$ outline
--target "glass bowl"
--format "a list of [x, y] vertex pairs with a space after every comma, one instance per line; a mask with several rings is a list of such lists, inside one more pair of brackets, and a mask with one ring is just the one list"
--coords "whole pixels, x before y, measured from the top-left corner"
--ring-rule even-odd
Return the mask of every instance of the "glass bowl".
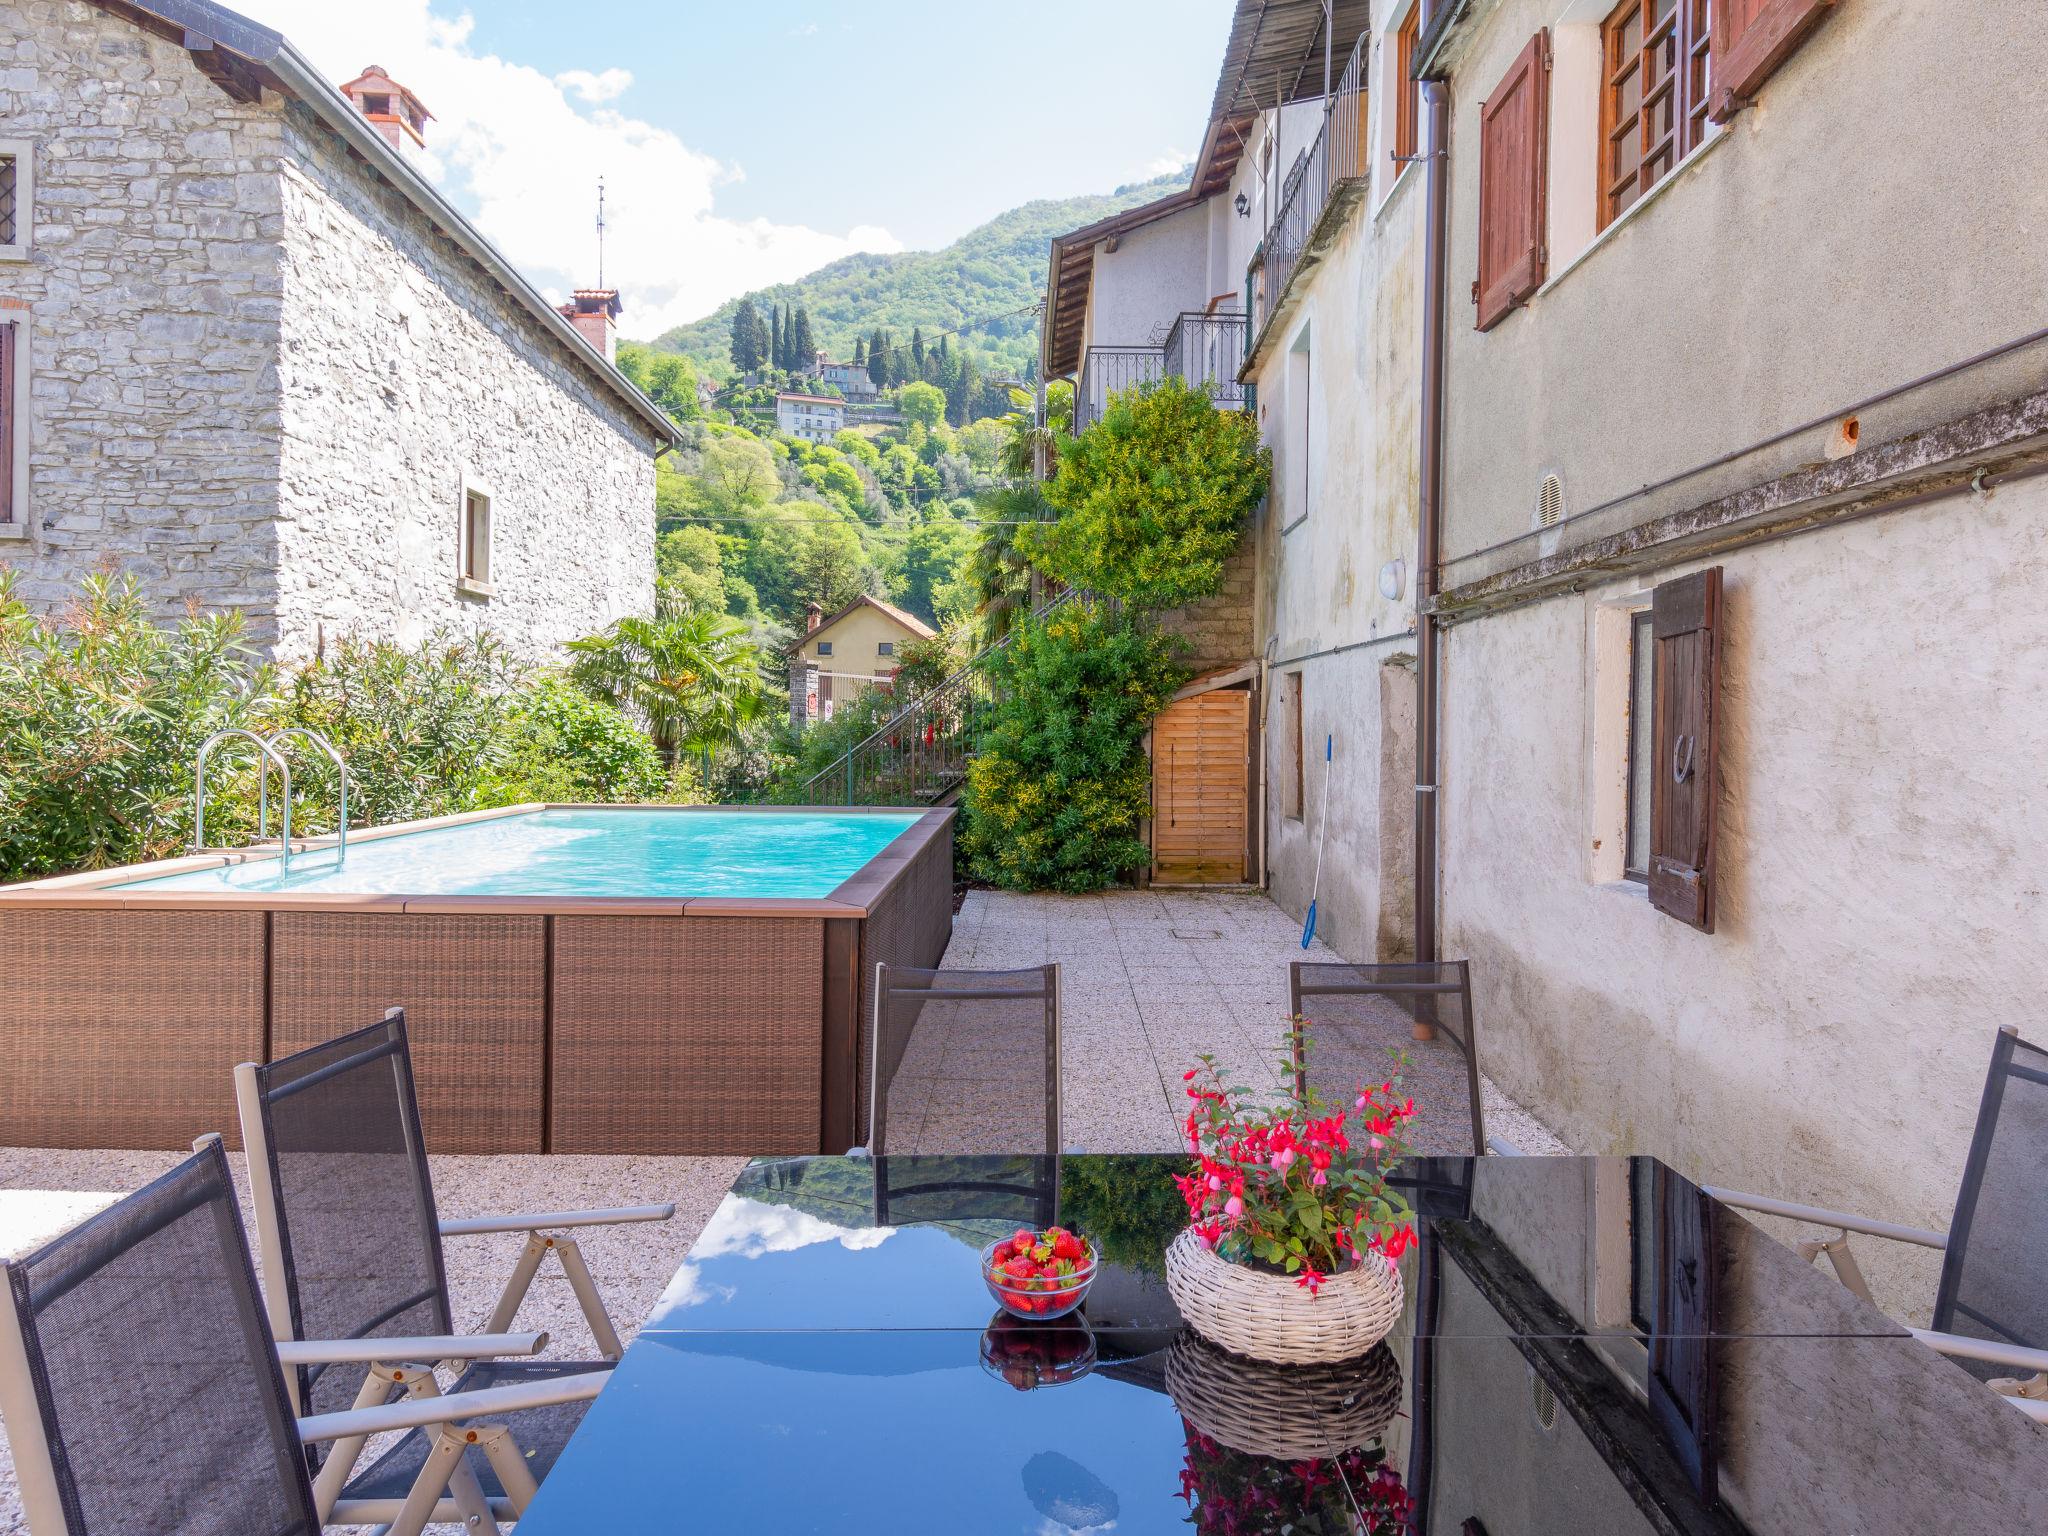
[[1003, 1238], [987, 1244], [981, 1252], [981, 1274], [992, 1298], [1010, 1315], [1022, 1319], [1051, 1319], [1066, 1316], [1080, 1306], [1095, 1276], [1100, 1258], [1093, 1244], [1089, 1244], [1090, 1259], [1072, 1274], [1057, 1281], [1045, 1280], [1020, 1281], [999, 1272], [993, 1260], [994, 1250], [1011, 1239]]
[[1022, 1392], [1069, 1383], [1088, 1374], [1097, 1362], [1097, 1347], [1085, 1322], [1076, 1321], [1037, 1326], [1001, 1311], [992, 1320], [981, 1339], [979, 1360], [985, 1372]]

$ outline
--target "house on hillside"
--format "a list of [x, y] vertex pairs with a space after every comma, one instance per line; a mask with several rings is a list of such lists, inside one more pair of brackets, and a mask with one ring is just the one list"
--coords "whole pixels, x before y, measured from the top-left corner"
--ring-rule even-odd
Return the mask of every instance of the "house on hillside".
[[847, 400], [864, 400], [874, 398], [878, 392], [868, 373], [865, 363], [837, 362], [830, 361], [825, 353], [819, 352], [816, 358], [815, 374], [823, 384], [838, 388]]
[[[1696, 1178], [1932, 1227], [1947, 1220], [1995, 1026], [2034, 990], [2048, 938], [2035, 871], [2041, 861], [2039, 660], [2048, 650], [2048, 339], [2013, 296], [2048, 293], [2048, 247], [2011, 218], [2040, 204], [2048, 33], [2020, 0], [1959, 9], [1775, 0], [1772, 5], [1607, 3], [1239, 0], [1191, 188], [1057, 241], [1048, 280], [1044, 373], [1077, 379], [1083, 425], [1113, 387], [1171, 371], [1198, 377], [1189, 316], [1242, 314], [1235, 382], [1276, 455], [1273, 493], [1255, 528], [1260, 877], [1299, 914], [1316, 864], [1324, 741], [1335, 743], [1320, 932], [1353, 960], [1469, 959], [1487, 1071], [1582, 1151], [1655, 1153]], [[1839, 156], [1853, 143], [1884, 175], [1845, 185]]]
[[32, 606], [52, 611], [71, 599], [85, 574], [108, 565], [136, 573], [166, 617], [191, 606], [243, 609], [257, 641], [283, 658], [305, 657], [345, 634], [417, 641], [437, 626], [487, 627], [529, 657], [652, 603], [654, 459], [672, 440], [669, 422], [609, 361], [616, 293], [584, 291], [558, 313], [423, 177], [415, 162], [432, 118], [416, 95], [375, 67], [337, 89], [280, 36], [206, 0], [0, 1], [0, 34], [19, 41], [0, 86], [0, 552]]
[[932, 638], [937, 632], [912, 614], [865, 593], [826, 619], [817, 603], [808, 606], [806, 632], [790, 649], [791, 724], [801, 728], [814, 720], [831, 719], [836, 709], [874, 687], [891, 687], [903, 647], [913, 641]]
[[847, 424], [846, 402], [840, 398], [798, 393], [777, 393], [776, 398], [776, 428], [786, 435], [813, 442], [829, 442]]

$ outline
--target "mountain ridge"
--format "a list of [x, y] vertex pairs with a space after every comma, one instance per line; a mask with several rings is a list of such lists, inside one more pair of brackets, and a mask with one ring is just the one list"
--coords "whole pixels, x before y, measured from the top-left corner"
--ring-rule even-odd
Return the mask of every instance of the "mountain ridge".
[[851, 358], [855, 341], [880, 327], [901, 345], [920, 327], [928, 344], [942, 331], [982, 357], [985, 369], [1022, 375], [1036, 355], [1037, 317], [1033, 308], [1042, 293], [1051, 239], [1058, 235], [1163, 196], [1188, 184], [1186, 169], [1098, 194], [1033, 200], [1001, 213], [938, 250], [885, 253], [856, 253], [836, 260], [798, 280], [753, 291], [725, 302], [707, 316], [664, 332], [647, 345], [691, 357], [712, 374], [728, 373], [731, 318], [744, 298], [765, 313], [769, 305], [796, 304], [808, 309], [816, 342], [835, 359]]

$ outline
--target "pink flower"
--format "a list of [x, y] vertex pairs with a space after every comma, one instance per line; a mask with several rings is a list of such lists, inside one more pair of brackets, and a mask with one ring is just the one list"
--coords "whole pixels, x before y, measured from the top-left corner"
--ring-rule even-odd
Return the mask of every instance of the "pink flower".
[[1361, 1111], [1367, 1108], [1368, 1101], [1365, 1096], [1361, 1095], [1354, 1101], [1354, 1109]]
[[1317, 1186], [1326, 1186], [1328, 1182], [1326, 1173], [1319, 1171], [1313, 1175], [1312, 1183]]
[[1284, 1148], [1273, 1156], [1273, 1165], [1283, 1171], [1290, 1166], [1295, 1159], [1295, 1154], [1292, 1148]]
[[1220, 1191], [1223, 1186], [1223, 1182], [1220, 1176], [1212, 1174], [1209, 1178], [1208, 1182], [1208, 1186], [1211, 1191]]
[[1244, 1207], [1241, 1199], [1234, 1195], [1224, 1203], [1224, 1211], [1226, 1215], [1235, 1218], [1242, 1214]]
[[1377, 1150], [1383, 1148], [1385, 1143], [1382, 1137], [1377, 1135], [1370, 1136], [1370, 1144], [1373, 1149]]

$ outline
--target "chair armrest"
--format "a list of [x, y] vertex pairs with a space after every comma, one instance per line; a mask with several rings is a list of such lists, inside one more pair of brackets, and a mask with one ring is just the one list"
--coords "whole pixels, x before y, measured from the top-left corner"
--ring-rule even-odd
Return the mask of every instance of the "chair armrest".
[[469, 1360], [538, 1355], [546, 1346], [549, 1336], [544, 1332], [450, 1336], [398, 1336], [340, 1340], [280, 1341], [276, 1346], [279, 1359], [286, 1366], [337, 1363], [377, 1363], [397, 1360], [414, 1361]]
[[610, 1371], [598, 1371], [441, 1396], [407, 1398], [382, 1406], [347, 1410], [298, 1419], [296, 1428], [303, 1444], [433, 1426], [595, 1398], [610, 1379]]
[[1918, 1329], [1908, 1329], [1912, 1336], [1942, 1354], [2035, 1372], [2048, 1372], [2048, 1350], [2006, 1344], [1957, 1334]]
[[1724, 1204], [1740, 1209], [1860, 1233], [1878, 1238], [1916, 1244], [1937, 1249], [1945, 1249], [1947, 1241], [1945, 1234], [1812, 1206], [1703, 1185], [1702, 1192]]
[[510, 1232], [537, 1231], [671, 1220], [675, 1207], [671, 1202], [664, 1204], [570, 1212], [541, 1213], [442, 1220], [439, 1224], [439, 1234], [445, 1237]]

